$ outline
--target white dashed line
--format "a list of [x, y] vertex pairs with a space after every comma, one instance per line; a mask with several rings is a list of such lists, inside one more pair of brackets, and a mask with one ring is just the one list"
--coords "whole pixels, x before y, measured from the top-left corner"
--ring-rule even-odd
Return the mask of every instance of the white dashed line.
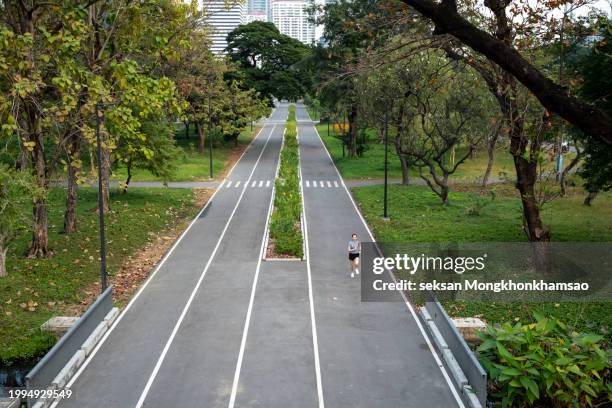
[[235, 185], [235, 188], [238, 188], [241, 183], [241, 181], [237, 181]]
[[227, 188], [231, 188], [230, 187], [232, 183], [232, 181], [228, 181], [227, 185], [226, 186]]
[[306, 182], [306, 187], [310, 187], [310, 183], [307, 179]]
[[266, 183], [266, 187], [269, 187], [271, 182], [269, 181], [271, 180], [267, 180]]
[[258, 185], [258, 187], [262, 187], [263, 185], [263, 180], [261, 180]]
[[327, 187], [331, 188], [331, 182], [329, 181], [327, 181]]

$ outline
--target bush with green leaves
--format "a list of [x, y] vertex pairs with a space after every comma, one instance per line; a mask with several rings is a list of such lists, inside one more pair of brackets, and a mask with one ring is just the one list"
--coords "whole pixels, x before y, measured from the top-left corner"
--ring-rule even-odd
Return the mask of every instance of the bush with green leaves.
[[270, 236], [274, 241], [274, 248], [277, 255], [284, 255], [302, 258], [303, 254], [303, 243], [301, 229], [301, 197], [299, 181], [299, 159], [297, 135], [297, 125], [295, 119], [295, 105], [290, 105], [289, 114], [285, 128], [284, 145], [281, 151], [279, 173], [275, 183], [275, 189], [274, 210], [270, 220]]
[[490, 385], [494, 390], [492, 396], [498, 400], [501, 407], [526, 407], [531, 406], [562, 407], [594, 407], [612, 401], [612, 386], [610, 382], [612, 351], [604, 348], [603, 336], [584, 333], [568, 332], [567, 326], [557, 319], [533, 313], [535, 324], [507, 323], [498, 328], [488, 327], [486, 333], [479, 334], [483, 342], [478, 348], [479, 359], [490, 376]]
[[6, 263], [6, 258], [8, 246], [21, 231], [30, 227], [32, 219], [29, 208], [32, 204], [34, 198], [39, 197], [44, 197], [44, 192], [39, 189], [33, 177], [29, 172], [22, 172], [3, 164], [0, 164], [0, 278], [7, 276]]

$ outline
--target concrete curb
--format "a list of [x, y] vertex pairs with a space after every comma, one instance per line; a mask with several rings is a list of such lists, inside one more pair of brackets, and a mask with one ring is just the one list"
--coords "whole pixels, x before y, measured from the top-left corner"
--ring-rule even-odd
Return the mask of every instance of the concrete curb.
[[[49, 389], [56, 390], [60, 390], [64, 389], [74, 375], [107, 331], [119, 314], [119, 309], [114, 306], [85, 341], [77, 352], [73, 356], [51, 383]], [[32, 408], [46, 408], [58, 400], [49, 399], [45, 399], [35, 403]]]
[[19, 399], [0, 398], [0, 408], [19, 408], [21, 403]]
[[470, 408], [484, 408], [473, 391], [463, 371], [459, 365], [433, 320], [424, 306], [418, 311], [426, 324], [427, 328], [431, 335], [437, 348], [438, 348], [445, 364], [449, 370], [458, 389], [464, 398], [463, 398]]

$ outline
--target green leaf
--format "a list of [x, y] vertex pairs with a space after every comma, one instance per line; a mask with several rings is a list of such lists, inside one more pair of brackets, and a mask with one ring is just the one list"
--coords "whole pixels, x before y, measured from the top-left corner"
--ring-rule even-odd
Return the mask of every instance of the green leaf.
[[497, 342], [497, 349], [500, 356], [508, 361], [513, 360], [513, 355], [499, 342]]
[[539, 398], [539, 390], [537, 385], [531, 378], [527, 377], [520, 377], [519, 380], [522, 385], [526, 389], [531, 393], [537, 398]]
[[503, 369], [501, 373], [502, 375], [511, 376], [518, 376], [522, 374], [523, 373], [519, 370], [515, 368], [510, 367], [510, 368]]

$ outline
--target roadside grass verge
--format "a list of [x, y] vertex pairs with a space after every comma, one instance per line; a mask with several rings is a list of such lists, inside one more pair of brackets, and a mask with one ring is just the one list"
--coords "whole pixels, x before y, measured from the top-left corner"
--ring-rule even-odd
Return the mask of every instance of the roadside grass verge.
[[[382, 221], [383, 193], [382, 185], [352, 188], [353, 194], [376, 237], [380, 242], [399, 243], [455, 242], [526, 242], [521, 226], [520, 198], [511, 196], [498, 197], [482, 205], [483, 198], [472, 192], [451, 192], [449, 206], [442, 206], [439, 199], [425, 186], [389, 186], [389, 207], [390, 221]], [[512, 320], [526, 322], [532, 322], [531, 311], [538, 310], [541, 314], [555, 316], [576, 330], [604, 334], [609, 342], [612, 337], [608, 331], [612, 326], [612, 316], [609, 303], [598, 302], [590, 303], [509, 303], [467, 302], [445, 302], [445, 308], [451, 316], [464, 317], [480, 317], [492, 324]], [[577, 195], [557, 199], [545, 205], [542, 212], [543, 221], [550, 226], [552, 239], [556, 241], [606, 242], [612, 240], [612, 193], [601, 193], [590, 208], [582, 205], [583, 197]], [[482, 207], [477, 215], [473, 215], [473, 206], [478, 202]]]
[[295, 105], [290, 105], [289, 110], [289, 115], [285, 126], [284, 143], [280, 156], [280, 164], [278, 177], [275, 181], [275, 188], [274, 207], [269, 224], [269, 230], [275, 256], [290, 257], [303, 258], [303, 241], [301, 229], [301, 197], [299, 183], [299, 151], [297, 137], [297, 126], [295, 118]]
[[[203, 153], [198, 152], [199, 140], [195, 132], [193, 125], [190, 129], [190, 137], [186, 139], [182, 128], [175, 133], [177, 147], [179, 148], [179, 154], [173, 163], [176, 170], [173, 175], [169, 180], [164, 180], [143, 169], [133, 169], [132, 181], [204, 181], [209, 180], [210, 168], [208, 139]], [[233, 142], [229, 142], [215, 141], [213, 148], [213, 175], [217, 180], [226, 170], [227, 165], [231, 158], [232, 152], [237, 149]], [[238, 149], [245, 148], [251, 141], [253, 137], [257, 132], [258, 128], [254, 127], [252, 131], [248, 126], [240, 135], [238, 139]], [[125, 167], [120, 164], [113, 172], [113, 179], [120, 181], [125, 181], [127, 177], [127, 171]]]
[[[99, 263], [98, 214], [94, 211], [97, 201], [97, 189], [82, 187], [79, 191], [78, 214], [78, 232], [68, 235], [61, 233], [66, 192], [61, 188], [51, 188], [49, 194], [49, 245], [52, 255], [46, 259], [30, 259], [22, 257], [30, 238], [29, 232], [24, 231], [10, 248], [7, 261], [8, 277], [0, 279], [0, 362], [7, 363], [14, 361], [33, 359], [45, 353], [56, 342], [54, 337], [39, 330], [40, 325], [54, 315], [63, 315], [78, 306], [82, 307], [95, 293], [83, 292], [92, 288], [99, 279]], [[109, 273], [112, 277], [124, 261], [135, 251], [155, 239], [158, 233], [193, 217], [198, 209], [193, 206], [194, 191], [186, 189], [131, 188], [128, 194], [120, 194], [115, 189], [111, 191], [111, 211], [106, 217], [107, 260]]]

